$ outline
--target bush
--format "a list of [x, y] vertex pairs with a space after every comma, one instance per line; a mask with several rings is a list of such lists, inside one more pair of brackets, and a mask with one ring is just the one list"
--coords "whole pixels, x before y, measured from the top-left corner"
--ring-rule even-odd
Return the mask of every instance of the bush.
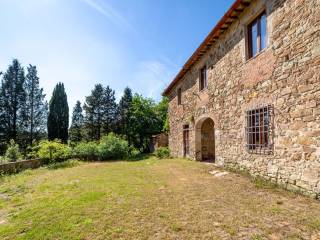
[[80, 143], [74, 147], [73, 152], [74, 157], [79, 158], [85, 160], [97, 160], [98, 156], [98, 147], [97, 143], [93, 142], [82, 142]]
[[49, 163], [62, 161], [67, 159], [71, 156], [71, 152], [69, 147], [67, 145], [63, 144], [59, 141], [58, 140], [52, 141], [44, 140], [46, 141], [41, 141], [39, 145], [38, 156], [43, 160]]
[[168, 147], [162, 147], [158, 148], [155, 152], [155, 156], [160, 159], [169, 158], [170, 158], [170, 151]]
[[30, 159], [35, 159], [39, 158], [38, 153], [40, 147], [39, 142], [33, 141], [31, 146], [28, 146], [27, 149], [27, 158]]
[[74, 167], [79, 165], [80, 163], [76, 160], [69, 160], [62, 162], [58, 162], [52, 163], [48, 165], [48, 169], [52, 169], [69, 168]]
[[142, 154], [141, 153], [139, 150], [132, 146], [130, 146], [129, 149], [129, 159], [132, 160], [136, 160], [140, 158]]
[[129, 156], [129, 147], [128, 142], [118, 137], [115, 134], [111, 133], [101, 138], [98, 148], [99, 159], [103, 161], [106, 160], [117, 160], [124, 159]]
[[7, 159], [11, 162], [16, 162], [17, 160], [22, 158], [22, 156], [19, 151], [19, 145], [15, 143], [16, 142], [12, 139], [11, 139], [6, 152], [5, 155], [6, 159]]
[[4, 157], [6, 156], [0, 156], [0, 164], [3, 164], [8, 162], [8, 160]]

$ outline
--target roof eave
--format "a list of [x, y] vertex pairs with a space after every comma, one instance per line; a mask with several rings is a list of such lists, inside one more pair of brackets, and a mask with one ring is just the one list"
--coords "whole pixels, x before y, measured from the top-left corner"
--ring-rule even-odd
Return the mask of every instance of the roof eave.
[[169, 85], [162, 94], [164, 96], [168, 96], [170, 92], [173, 88], [183, 77], [188, 70], [198, 61], [201, 56], [206, 53], [209, 48], [216, 42], [219, 37], [233, 22], [246, 7], [250, 4], [252, 0], [236, 0], [233, 4], [220, 20], [217, 24], [200, 45], [184, 65], [180, 71]]

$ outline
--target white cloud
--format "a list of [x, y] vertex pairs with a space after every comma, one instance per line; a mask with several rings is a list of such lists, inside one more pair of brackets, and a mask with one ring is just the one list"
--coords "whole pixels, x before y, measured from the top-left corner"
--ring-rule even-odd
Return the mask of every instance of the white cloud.
[[137, 72], [133, 75], [134, 83], [133, 90], [138, 89], [143, 91], [142, 94], [148, 97], [158, 100], [161, 98], [161, 94], [166, 86], [172, 79], [175, 73], [175, 69], [172, 68], [165, 63], [161, 61], [155, 60], [145, 61], [139, 64]]
[[97, 0], [81, 0], [96, 11], [105, 16], [108, 20], [117, 25], [120, 27], [131, 30], [131, 31], [135, 31], [134, 27], [130, 24], [128, 20], [124, 17], [115, 9], [110, 5], [105, 2], [101, 2]]

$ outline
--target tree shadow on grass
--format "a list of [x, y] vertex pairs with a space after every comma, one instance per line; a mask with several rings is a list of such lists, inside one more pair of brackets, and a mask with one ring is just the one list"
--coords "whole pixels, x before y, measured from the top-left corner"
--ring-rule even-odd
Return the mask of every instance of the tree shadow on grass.
[[131, 157], [127, 159], [123, 160], [124, 161], [133, 162], [137, 161], [141, 161], [149, 159], [153, 156], [155, 155], [148, 153], [149, 154], [144, 153], [140, 153], [142, 154], [138, 154], [137, 156]]
[[50, 170], [62, 169], [67, 168], [71, 168], [79, 165], [81, 161], [82, 162], [92, 163], [95, 162], [104, 163], [119, 162], [123, 161], [128, 162], [132, 162], [143, 161], [149, 159], [155, 155], [149, 153], [149, 154], [142, 153], [134, 157], [124, 159], [116, 160], [106, 160], [102, 161], [96, 160], [89, 161], [91, 160], [77, 159], [70, 159], [65, 161], [52, 163], [47, 165], [46, 168]]

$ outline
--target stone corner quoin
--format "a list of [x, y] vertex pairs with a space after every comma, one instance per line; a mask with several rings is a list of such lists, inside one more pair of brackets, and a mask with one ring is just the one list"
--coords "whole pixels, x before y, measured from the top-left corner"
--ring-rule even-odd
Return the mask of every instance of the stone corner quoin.
[[[169, 122], [170, 126], [169, 147], [175, 157], [189, 157], [199, 160], [211, 160], [222, 166], [247, 170], [253, 175], [260, 176], [280, 184], [288, 189], [298, 191], [313, 197], [320, 197], [320, 0], [237, 0], [185, 65], [181, 71], [164, 92], [169, 98]], [[252, 48], [258, 49], [252, 58]]]

